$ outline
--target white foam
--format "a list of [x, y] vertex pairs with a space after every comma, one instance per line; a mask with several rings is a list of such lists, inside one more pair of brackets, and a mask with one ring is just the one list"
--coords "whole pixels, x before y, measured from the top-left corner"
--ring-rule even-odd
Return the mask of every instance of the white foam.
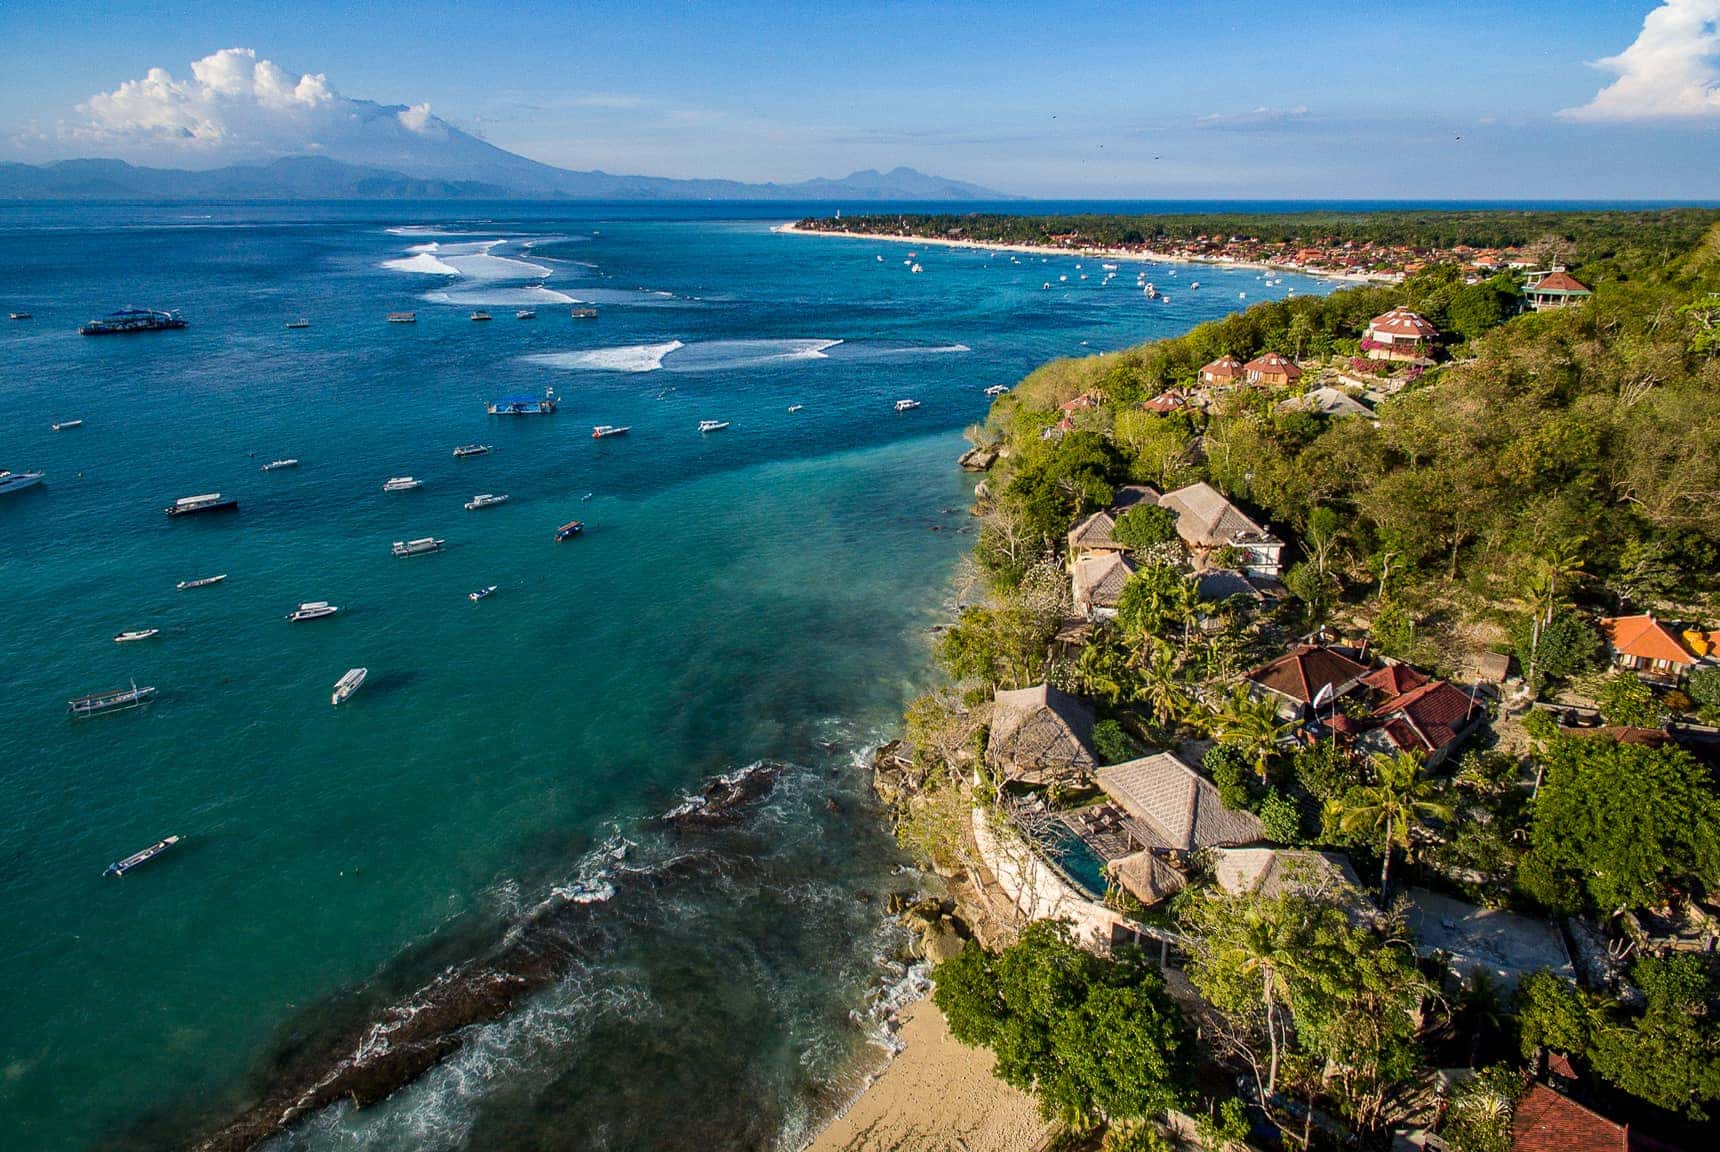
[[506, 257], [496, 256], [485, 251], [466, 254], [449, 254], [444, 257], [447, 264], [452, 266], [458, 274], [473, 279], [490, 280], [532, 279], [550, 276], [554, 270], [546, 266]]
[[783, 362], [827, 359], [827, 350], [843, 343], [833, 339], [785, 339], [781, 340], [742, 340], [702, 342], [686, 346], [665, 362], [664, 367], [674, 372], [702, 372], [757, 367]]
[[460, 270], [440, 260], [433, 253], [421, 252], [410, 257], [400, 258], [383, 262], [382, 267], [398, 271], [453, 276], [460, 276]]
[[663, 357], [685, 346], [679, 340], [661, 343], [604, 348], [575, 352], [537, 354], [524, 357], [527, 362], [565, 369], [638, 373], [656, 371], [663, 367]]
[[499, 306], [567, 305], [575, 302], [574, 297], [562, 292], [539, 285], [521, 287], [495, 286], [476, 287], [469, 290], [441, 290], [423, 294], [420, 298], [430, 303], [472, 307]]

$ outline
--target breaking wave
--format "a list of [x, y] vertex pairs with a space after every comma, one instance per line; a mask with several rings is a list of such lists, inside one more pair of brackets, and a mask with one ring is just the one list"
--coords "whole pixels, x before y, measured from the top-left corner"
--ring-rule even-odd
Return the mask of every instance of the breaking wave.
[[578, 352], [547, 353], [530, 355], [523, 358], [526, 362], [564, 369], [634, 373], [650, 372], [661, 369], [664, 356], [683, 347], [681, 341], [670, 341], [662, 343], [604, 348]]

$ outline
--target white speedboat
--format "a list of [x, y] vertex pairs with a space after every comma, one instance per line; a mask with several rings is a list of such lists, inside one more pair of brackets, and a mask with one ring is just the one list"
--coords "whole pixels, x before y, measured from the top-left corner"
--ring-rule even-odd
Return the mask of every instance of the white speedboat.
[[71, 429], [81, 427], [84, 422], [81, 418], [65, 421], [52, 423], [51, 427], [53, 431], [58, 431]]
[[302, 622], [332, 616], [339, 612], [340, 608], [326, 601], [303, 602], [286, 618], [292, 622]]
[[724, 429], [730, 426], [730, 422], [726, 421], [710, 420], [701, 420], [698, 429], [701, 434]]
[[332, 705], [337, 706], [349, 699], [364, 683], [368, 673], [367, 668], [359, 667], [348, 670], [339, 680], [334, 687], [331, 699]]
[[531, 320], [536, 318], [536, 312], [532, 309], [521, 309], [516, 312], [516, 319], [521, 320]]
[[442, 538], [426, 537], [403, 542], [398, 540], [392, 544], [392, 553], [397, 557], [406, 557], [434, 552], [442, 550], [445, 542]]
[[394, 477], [387, 480], [382, 487], [383, 492], [397, 492], [411, 490], [421, 487], [423, 482], [410, 476]]
[[226, 579], [226, 574], [219, 574], [214, 576], [178, 582], [177, 590], [185, 590], [205, 587], [220, 583]]
[[159, 629], [152, 628], [140, 630], [123, 631], [115, 635], [114, 639], [116, 643], [122, 643], [139, 641], [149, 639], [159, 634]]
[[299, 466], [300, 462], [297, 458], [286, 458], [272, 461], [262, 466], [261, 470], [265, 472], [284, 469], [295, 468]]
[[995, 397], [1001, 395], [1010, 391], [1010, 386], [999, 384], [988, 387], [984, 390], [986, 396]]
[[476, 510], [505, 503], [509, 500], [509, 496], [505, 494], [480, 494], [475, 496], [463, 506], [467, 510]]
[[486, 322], [492, 320], [491, 314], [486, 311], [473, 311], [470, 316], [470, 320], [477, 322]]
[[894, 409], [898, 412], [903, 412], [919, 408], [921, 405], [919, 401], [912, 399], [902, 399], [895, 402]]
[[497, 591], [498, 586], [492, 585], [468, 593], [468, 597], [471, 601], [476, 602], [489, 597]]
[[592, 435], [594, 439], [599, 439], [623, 435], [629, 433], [632, 426], [615, 426], [606, 424], [594, 426]]
[[790, 413], [794, 413], [803, 410], [804, 406], [803, 404], [794, 404], [787, 407], [789, 408], [786, 410]]
[[41, 472], [26, 472], [22, 473], [0, 470], [0, 495], [20, 491], [34, 486], [41, 483], [45, 474]]

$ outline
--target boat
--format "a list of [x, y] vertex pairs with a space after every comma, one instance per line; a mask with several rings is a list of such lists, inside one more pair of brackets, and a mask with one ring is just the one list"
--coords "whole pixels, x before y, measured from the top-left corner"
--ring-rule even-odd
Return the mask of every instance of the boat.
[[477, 322], [486, 322], [492, 320], [491, 314], [486, 311], [475, 311], [470, 314], [470, 320]]
[[491, 585], [468, 593], [468, 597], [471, 601], [476, 602], [489, 597], [497, 591], [499, 586]]
[[18, 473], [7, 470], [0, 470], [0, 495], [19, 491], [41, 484], [45, 474], [41, 472], [30, 472]]
[[387, 314], [387, 322], [395, 324], [412, 324], [416, 323], [416, 316], [415, 312], [392, 312]]
[[894, 409], [898, 412], [903, 412], [919, 408], [921, 405], [919, 401], [911, 399], [902, 399], [895, 402]]
[[302, 622], [332, 616], [339, 612], [340, 608], [326, 601], [302, 602], [287, 618], [291, 622]]
[[558, 542], [570, 539], [583, 533], [583, 525], [581, 521], [575, 520], [567, 523], [558, 528], [555, 533], [555, 538]]
[[286, 322], [286, 329], [293, 330], [308, 329], [310, 326], [308, 319], [301, 318], [299, 319]]
[[431, 537], [425, 537], [403, 542], [398, 540], [392, 544], [392, 553], [397, 557], [405, 557], [441, 551], [445, 543], [443, 539]]
[[29, 312], [11, 312], [7, 315], [9, 319], [15, 321], [29, 320], [33, 318], [33, 314]]
[[474, 496], [471, 501], [467, 502], [464, 506], [466, 510], [476, 510], [505, 503], [509, 500], [509, 496], [505, 494], [480, 494]]
[[915, 262], [910, 269], [911, 273], [915, 274], [919, 274], [923, 272], [922, 266]]
[[159, 841], [145, 849], [110, 864], [104, 871], [103, 876], [121, 877], [131, 870], [159, 856], [181, 841], [181, 836], [173, 835]]
[[455, 458], [463, 458], [487, 454], [491, 451], [491, 446], [482, 444], [456, 446], [452, 453]]
[[53, 431], [58, 431], [81, 427], [84, 422], [81, 418], [65, 421], [52, 423], [51, 427]]
[[790, 413], [794, 413], [803, 410], [804, 406], [803, 404], [793, 404], [788, 407], [787, 411]]
[[101, 319], [90, 321], [77, 329], [80, 335], [90, 336], [108, 334], [125, 334], [186, 328], [188, 323], [176, 312], [149, 309], [127, 308], [109, 314]]
[[730, 426], [730, 422], [726, 421], [710, 420], [701, 420], [698, 429], [701, 434], [724, 429]]
[[628, 434], [631, 426], [594, 425], [592, 437], [598, 439]]
[[1193, 289], [1197, 289], [1201, 286], [1199, 281], [1193, 281], [1190, 285], [1191, 290]]
[[490, 415], [546, 415], [555, 413], [558, 403], [554, 396], [553, 390], [546, 390], [544, 397], [508, 397], [498, 401], [491, 402], [486, 408]]
[[389, 478], [382, 487], [383, 492], [397, 492], [415, 489], [422, 486], [423, 482], [410, 476], [403, 476]]
[[359, 667], [348, 670], [335, 684], [331, 699], [332, 705], [337, 706], [349, 699], [365, 681], [368, 673], [367, 668]]
[[154, 637], [159, 634], [159, 629], [151, 628], [141, 630], [123, 631], [115, 635], [114, 640], [117, 643], [136, 642]]
[[118, 689], [79, 697], [68, 701], [68, 715], [78, 718], [125, 710], [141, 706], [154, 696], [156, 689], [152, 686], [138, 687], [134, 680], [127, 689]]
[[274, 460], [260, 467], [263, 472], [299, 467], [300, 461], [296, 458], [285, 458]]
[[992, 397], [1001, 395], [1010, 391], [1010, 386], [999, 384], [985, 388], [985, 395]]
[[595, 319], [598, 315], [597, 309], [586, 307], [578, 307], [570, 310], [570, 318], [579, 319]]
[[236, 498], [224, 497], [220, 492], [197, 495], [177, 500], [174, 504], [164, 510], [169, 517], [177, 517], [201, 513], [238, 511], [238, 503]]
[[516, 320], [531, 320], [536, 318], [536, 311], [532, 309], [521, 309], [516, 312]]
[[219, 574], [214, 576], [179, 582], [176, 587], [180, 591], [210, 586], [219, 583], [227, 578], [226, 574]]

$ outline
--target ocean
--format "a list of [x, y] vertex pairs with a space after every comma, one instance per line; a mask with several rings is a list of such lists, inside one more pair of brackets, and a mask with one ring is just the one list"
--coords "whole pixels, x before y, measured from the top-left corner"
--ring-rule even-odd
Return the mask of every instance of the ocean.
[[[869, 797], [864, 758], [932, 675], [926, 632], [949, 611], [948, 577], [972, 541], [971, 484], [953, 463], [993, 384], [1011, 384], [1044, 360], [1123, 347], [1319, 281], [1208, 267], [1149, 266], [1168, 303], [1144, 299], [1127, 262], [1109, 283], [1097, 262], [776, 234], [771, 226], [820, 206], [373, 204], [0, 205], [0, 311], [34, 314], [0, 327], [0, 468], [47, 473], [43, 486], [0, 498], [0, 1020], [0, 1130], [8, 1146], [50, 1150], [266, 1146], [285, 1149], [795, 1149], [878, 1065], [882, 1010], [907, 981], [885, 899], [916, 884]], [[80, 338], [77, 324], [124, 305], [180, 309], [189, 328], [135, 336]], [[159, 689], [147, 708], [73, 721], [68, 698], [133, 682]], [[238, 514], [168, 520], [164, 506], [212, 490], [239, 498]], [[107, 863], [174, 833], [180, 846], [121, 879], [101, 875]], [[554, 416], [490, 417], [487, 401], [555, 391]], [[330, 707], [333, 682], [355, 665], [370, 677], [350, 703]], [[737, 781], [733, 806], [687, 803], [717, 777]], [[444, 552], [398, 560], [390, 542], [434, 534]], [[340, 605], [335, 617], [292, 625], [284, 615], [310, 599]], [[508, 494], [506, 505], [465, 511], [477, 493]], [[577, 517], [585, 535], [557, 544], [554, 528]], [[631, 425], [629, 435], [594, 441], [595, 424]], [[121, 646], [112, 635], [145, 627], [159, 637]], [[424, 481], [412, 492], [380, 491], [400, 474]], [[218, 574], [223, 584], [178, 592], [177, 582]]]

